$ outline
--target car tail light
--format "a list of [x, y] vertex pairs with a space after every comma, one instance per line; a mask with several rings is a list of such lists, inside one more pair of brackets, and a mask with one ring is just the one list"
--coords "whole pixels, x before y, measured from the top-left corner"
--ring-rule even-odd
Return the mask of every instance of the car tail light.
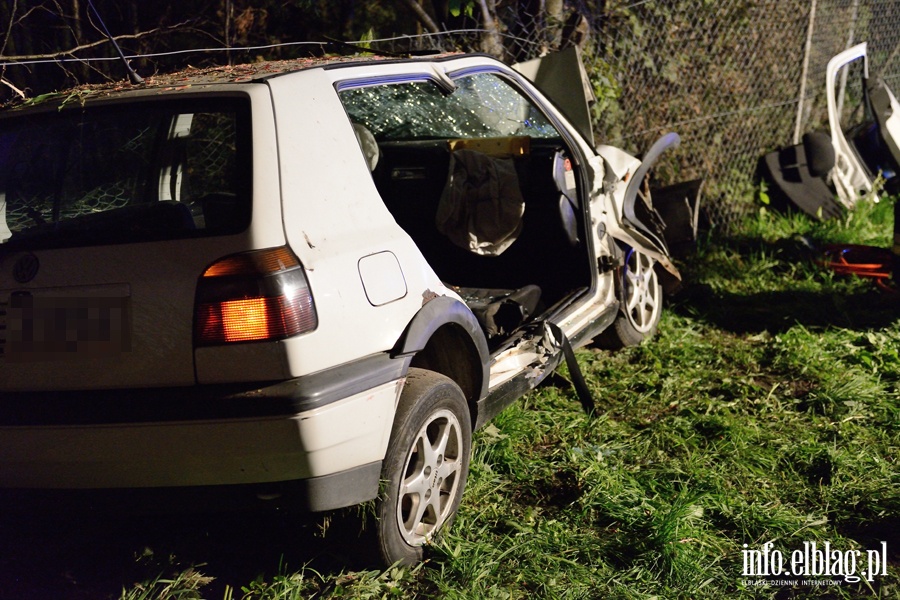
[[317, 327], [317, 317], [313, 300], [303, 268], [296, 256], [286, 247], [269, 249], [232, 255], [218, 260], [204, 270], [198, 283], [195, 306], [195, 344], [199, 346], [243, 342], [279, 340], [313, 330]]

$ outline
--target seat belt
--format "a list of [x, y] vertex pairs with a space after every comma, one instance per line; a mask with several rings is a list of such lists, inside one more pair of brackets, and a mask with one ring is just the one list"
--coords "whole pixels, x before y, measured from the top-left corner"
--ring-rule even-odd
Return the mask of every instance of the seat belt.
[[555, 342], [561, 347], [570, 376], [577, 395], [585, 413], [592, 416], [595, 410], [595, 402], [588, 387], [578, 364], [572, 347], [568, 339], [557, 324], [549, 321], [545, 322], [547, 328], [555, 339]]

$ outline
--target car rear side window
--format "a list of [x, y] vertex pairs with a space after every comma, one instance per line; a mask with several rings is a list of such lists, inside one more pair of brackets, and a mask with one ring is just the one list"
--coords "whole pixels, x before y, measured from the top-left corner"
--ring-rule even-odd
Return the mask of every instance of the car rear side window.
[[250, 214], [250, 188], [249, 107], [245, 101], [222, 99], [211, 102], [142, 102], [105, 108], [69, 109], [0, 121], [0, 243], [33, 247], [47, 247], [129, 242], [235, 233], [248, 227]]
[[455, 88], [450, 93], [430, 80], [351, 88], [340, 91], [340, 97], [352, 121], [368, 128], [379, 142], [424, 139], [459, 138], [491, 138], [505, 136], [527, 136], [535, 138], [559, 138], [558, 131], [533, 103], [498, 75], [486, 72], [464, 75], [454, 79]]

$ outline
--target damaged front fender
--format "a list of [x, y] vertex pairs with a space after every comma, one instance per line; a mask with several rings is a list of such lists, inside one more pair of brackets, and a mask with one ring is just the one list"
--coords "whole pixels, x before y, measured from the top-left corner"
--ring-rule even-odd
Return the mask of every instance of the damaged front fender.
[[[653, 206], [646, 180], [649, 171], [665, 151], [680, 145], [680, 136], [672, 131], [664, 135], [655, 142], [640, 161], [620, 151], [602, 145], [596, 149], [603, 160], [607, 177], [604, 187], [615, 205], [616, 222], [612, 234], [614, 238], [632, 247], [638, 248], [647, 255], [655, 259], [672, 279], [681, 281], [680, 273], [670, 259], [670, 253], [664, 233], [666, 225]], [[627, 183], [623, 192], [621, 188], [622, 183]]]
[[658, 139], [650, 148], [644, 157], [640, 165], [630, 178], [625, 193], [623, 204], [623, 219], [625, 224], [639, 230], [658, 251], [668, 257], [669, 253], [663, 233], [665, 226], [658, 214], [655, 210], [649, 197], [649, 193], [641, 194], [642, 189], [646, 186], [645, 179], [650, 169], [664, 152], [670, 148], [676, 148], [680, 143], [680, 137], [672, 131]]

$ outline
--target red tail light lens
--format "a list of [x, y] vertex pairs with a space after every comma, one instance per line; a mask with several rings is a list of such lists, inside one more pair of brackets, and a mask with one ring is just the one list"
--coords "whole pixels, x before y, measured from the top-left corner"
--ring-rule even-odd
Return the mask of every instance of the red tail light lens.
[[283, 247], [223, 257], [206, 269], [198, 282], [195, 317], [195, 344], [199, 346], [224, 344], [238, 342], [267, 341], [283, 339], [314, 330], [317, 326], [317, 317], [312, 296], [301, 264], [289, 249]]

